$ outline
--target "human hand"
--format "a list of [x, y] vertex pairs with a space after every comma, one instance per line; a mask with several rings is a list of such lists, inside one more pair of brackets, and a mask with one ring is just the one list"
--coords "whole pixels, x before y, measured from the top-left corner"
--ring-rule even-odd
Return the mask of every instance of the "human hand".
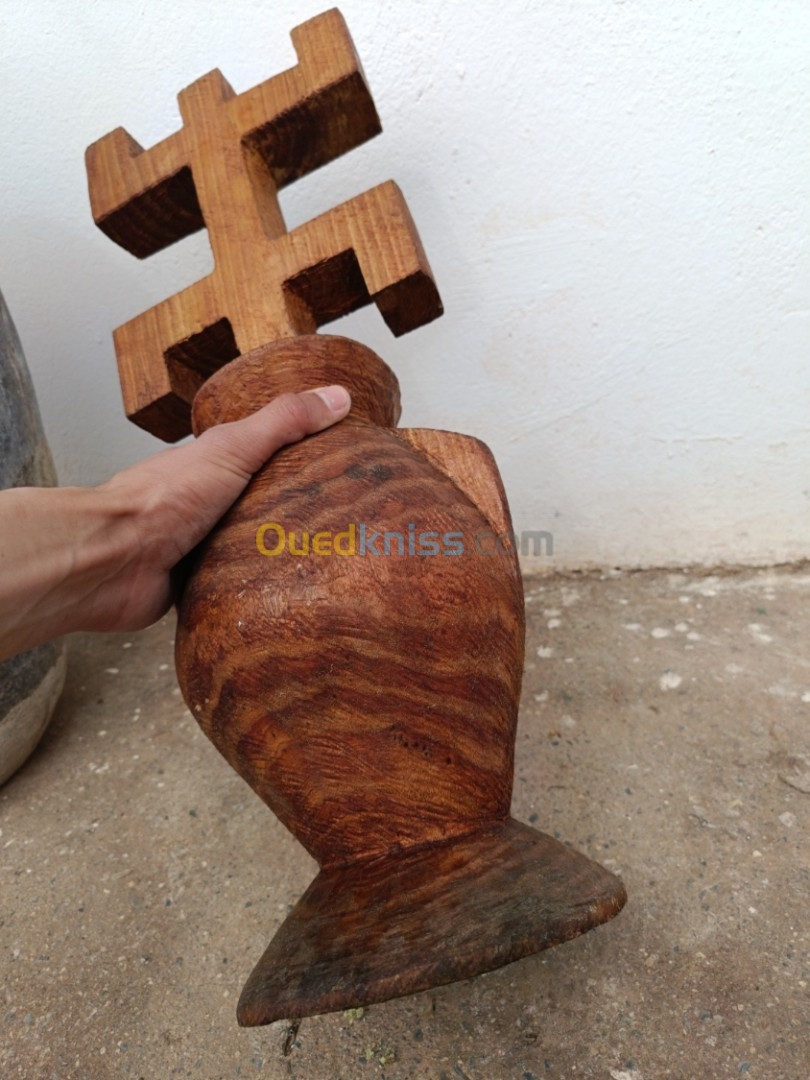
[[161, 452], [121, 472], [96, 488], [17, 488], [0, 493], [0, 659], [72, 630], [130, 630], [144, 628], [164, 614], [172, 602], [171, 569], [206, 535], [246, 487], [251, 477], [280, 447], [327, 428], [347, 415], [351, 402], [344, 387], [328, 387], [296, 394], [283, 394], [247, 418], [208, 429], [193, 442]]

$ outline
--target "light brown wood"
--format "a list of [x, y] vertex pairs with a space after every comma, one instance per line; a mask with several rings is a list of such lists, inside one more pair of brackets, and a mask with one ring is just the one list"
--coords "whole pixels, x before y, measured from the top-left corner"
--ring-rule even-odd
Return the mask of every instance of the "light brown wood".
[[484, 443], [474, 437], [448, 431], [429, 429], [399, 429], [394, 433], [423, 454], [461, 490], [470, 498], [494, 527], [496, 536], [502, 537], [509, 550], [514, 550], [514, 545], [508, 538], [513, 534], [507, 499], [496, 463], [491, 451]]
[[379, 120], [350, 37], [340, 13], [334, 9], [297, 27], [291, 34], [299, 64], [238, 96], [217, 69], [178, 94], [183, 129], [146, 151], [120, 127], [88, 148], [86, 157], [92, 212], [97, 225], [112, 239], [141, 258], [203, 227], [207, 227], [216, 265], [210, 275], [127, 322], [114, 333], [126, 413], [132, 421], [169, 442], [190, 432], [190, 404], [204, 380], [225, 363], [267, 342], [314, 331], [319, 326], [373, 300], [394, 334], [402, 334], [442, 314], [441, 304], [428, 263], [403, 196], [394, 182], [383, 183], [287, 233], [278, 201], [278, 189], [380, 132]]

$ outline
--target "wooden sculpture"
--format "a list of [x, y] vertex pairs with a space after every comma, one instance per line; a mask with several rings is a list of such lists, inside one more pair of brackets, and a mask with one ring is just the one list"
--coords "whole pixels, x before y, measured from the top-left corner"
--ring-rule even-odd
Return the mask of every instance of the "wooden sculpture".
[[89, 148], [87, 162], [94, 220], [111, 238], [141, 258], [203, 226], [209, 231], [216, 264], [213, 274], [114, 331], [125, 408], [131, 420], [167, 441], [249, 414], [280, 393], [342, 382], [352, 392], [353, 408], [343, 423], [278, 452], [196, 553], [178, 605], [177, 672], [187, 705], [218, 749], [315, 858], [322, 869], [271, 942], [243, 989], [237, 1016], [245, 1026], [376, 1002], [482, 972], [576, 936], [618, 913], [626, 898], [622, 882], [597, 864], [509, 816], [524, 634], [522, 589], [507, 504], [493, 456], [479, 440], [450, 432], [398, 428], [398, 380], [380, 358], [358, 342], [313, 333], [319, 325], [373, 300], [396, 335], [441, 314], [438, 292], [403, 197], [393, 183], [384, 184], [287, 233], [277, 201], [277, 189], [379, 132], [379, 121], [343, 19], [334, 9], [292, 31], [299, 65], [237, 97], [217, 70], [179, 94], [183, 129], [146, 152], [120, 128]]

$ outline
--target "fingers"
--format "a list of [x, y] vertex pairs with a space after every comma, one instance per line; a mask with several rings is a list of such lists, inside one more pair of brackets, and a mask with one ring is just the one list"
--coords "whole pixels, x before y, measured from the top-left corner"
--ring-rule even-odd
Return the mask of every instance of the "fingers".
[[211, 427], [193, 442], [161, 452], [115, 475], [97, 489], [133, 521], [138, 547], [147, 563], [167, 570], [201, 540], [244, 490], [251, 477], [280, 447], [322, 430], [344, 418], [350, 410], [350, 396], [343, 387], [335, 386], [293, 394], [281, 395], [246, 419]]
[[195, 444], [197, 453], [209, 459], [211, 463], [243, 476], [245, 481], [255, 472], [281, 447], [327, 428], [347, 415], [351, 405], [350, 395], [344, 387], [335, 385], [304, 392], [283, 394], [250, 416], [242, 420], [210, 428], [201, 435]]

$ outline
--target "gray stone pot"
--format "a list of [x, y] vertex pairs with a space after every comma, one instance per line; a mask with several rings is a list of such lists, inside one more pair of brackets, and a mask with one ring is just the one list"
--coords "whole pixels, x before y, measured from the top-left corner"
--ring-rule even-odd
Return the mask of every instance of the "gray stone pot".
[[[33, 387], [18, 336], [0, 292], [0, 489], [23, 486], [51, 486], [57, 483], [54, 466], [45, 438]], [[0, 785], [26, 760], [35, 748], [50, 720], [64, 683], [66, 666], [64, 642], [58, 640], [34, 648], [0, 663]]]

